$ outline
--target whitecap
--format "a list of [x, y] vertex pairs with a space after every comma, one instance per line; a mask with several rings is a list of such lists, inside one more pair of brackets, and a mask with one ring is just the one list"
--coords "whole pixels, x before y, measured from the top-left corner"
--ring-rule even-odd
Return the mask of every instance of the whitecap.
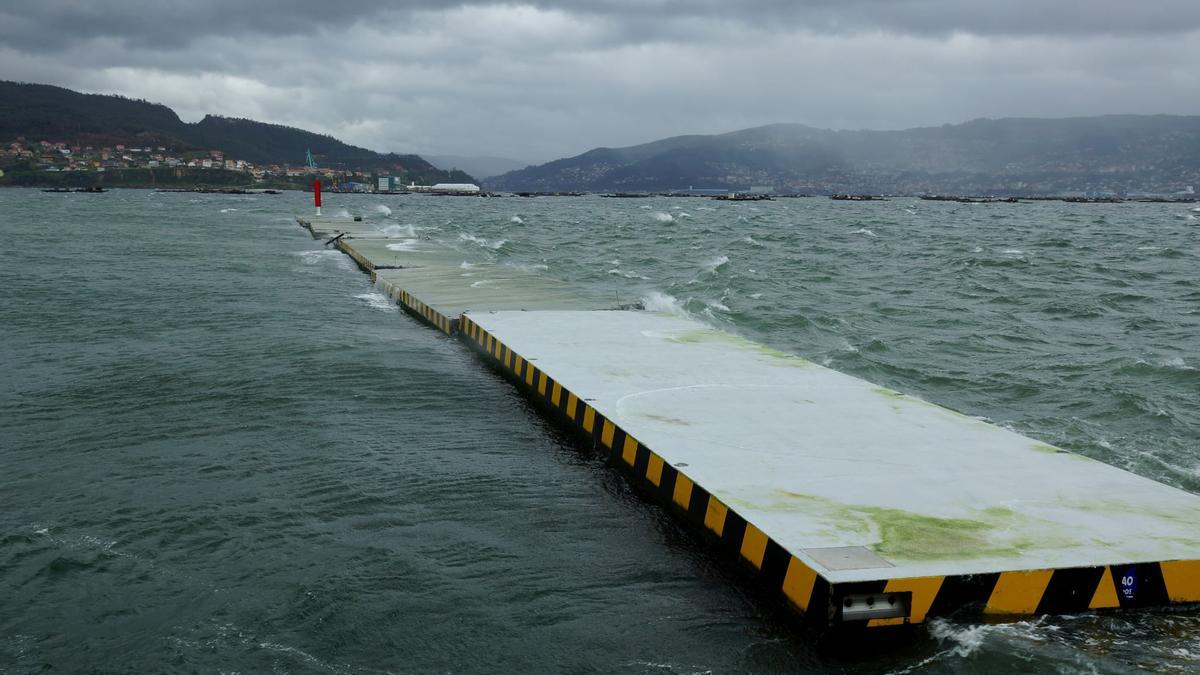
[[333, 215], [338, 218], [351, 218], [350, 214], [345, 208], [341, 208], [336, 212]]
[[360, 294], [353, 296], [357, 299], [363, 300], [370, 307], [377, 310], [389, 312], [397, 311], [396, 306], [383, 294], [379, 292], [368, 293]]
[[344, 257], [339, 250], [328, 249], [322, 250], [309, 250], [296, 252], [293, 254], [299, 256], [306, 265], [312, 265], [319, 264], [322, 260], [333, 259], [339, 259]]
[[525, 221], [519, 216], [513, 215], [508, 221], [515, 224], [524, 224]]
[[528, 273], [534, 273], [548, 270], [548, 265], [544, 264], [535, 264], [513, 263], [505, 263], [506, 266]]
[[675, 218], [671, 214], [661, 211], [657, 211], [652, 214], [652, 216], [655, 220], [659, 222], [664, 223], [674, 222]]
[[705, 303], [709, 308], [714, 309], [725, 312], [731, 312], [732, 310], [726, 305], [718, 301], [706, 301]]
[[973, 254], [974, 253], [979, 253], [983, 252], [983, 248], [979, 246], [977, 246], [972, 249]]
[[729, 258], [725, 255], [719, 255], [709, 261], [703, 266], [704, 272], [714, 272], [721, 267], [729, 263]]
[[1017, 249], [1006, 249], [1001, 252], [1006, 255], [1020, 256], [1024, 255], [1024, 251]]
[[463, 261], [460, 266], [460, 268], [466, 270], [475, 269], [478, 265], [465, 261]]
[[679, 218], [692, 218], [692, 217], [689, 213], [685, 212], [680, 212], [677, 214]]
[[239, 209], [233, 208], [227, 208], [219, 210], [222, 213], [226, 213], [235, 212]]
[[394, 237], [415, 238], [418, 236], [415, 228], [412, 224], [398, 225], [393, 224], [379, 229], [386, 237]]
[[1183, 370], [1195, 370], [1195, 368], [1187, 365], [1182, 357], [1175, 357], [1165, 360], [1162, 364], [1164, 367]]
[[392, 215], [392, 210], [385, 205], [380, 204], [374, 206], [374, 211], [386, 217]]
[[608, 270], [608, 274], [617, 276], [621, 276], [625, 278], [635, 278], [643, 280], [650, 280], [648, 276], [641, 275], [633, 271], [625, 271], [617, 268]]
[[470, 285], [471, 288], [479, 288], [487, 286], [493, 285], [497, 282], [494, 280], [483, 279], [472, 283]]
[[750, 298], [755, 299], [759, 299], [764, 295], [760, 292], [757, 293], [754, 293], [749, 295]]
[[402, 252], [412, 252], [418, 250], [419, 244], [419, 240], [411, 239], [387, 244], [386, 247], [388, 250]]
[[751, 236], [747, 235], [740, 240], [753, 246], [760, 247], [764, 246], [760, 242], [756, 240]]
[[482, 247], [494, 250], [500, 249], [508, 241], [505, 239], [498, 239], [493, 241], [467, 233], [459, 233], [459, 241], [470, 242]]
[[863, 234], [867, 236], [873, 237], [877, 237], [876, 233], [869, 229], [865, 228], [861, 228], [852, 232], [855, 234]]
[[642, 303], [646, 310], [654, 312], [663, 312], [682, 316], [686, 314], [682, 304], [676, 297], [656, 291], [653, 291], [642, 297]]

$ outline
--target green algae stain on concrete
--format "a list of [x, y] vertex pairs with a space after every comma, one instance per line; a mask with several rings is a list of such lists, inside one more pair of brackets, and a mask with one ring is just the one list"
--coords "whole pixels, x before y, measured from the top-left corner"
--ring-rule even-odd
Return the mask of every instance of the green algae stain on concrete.
[[1058, 447], [1043, 443], [1032, 443], [1031, 448], [1036, 452], [1046, 454], [1061, 455], [1071, 459], [1090, 462], [1098, 461], [1084, 455], [1066, 450]]
[[746, 351], [780, 361], [782, 365], [798, 368], [804, 368], [811, 367], [812, 363], [798, 356], [757, 343], [733, 334], [718, 330], [705, 328], [693, 330], [673, 332], [663, 335], [665, 340], [678, 344], [694, 344], [717, 343], [730, 345]]
[[[926, 515], [900, 509], [847, 504], [815, 496], [787, 491], [775, 491], [779, 498], [768, 504], [757, 503], [744, 505], [757, 510], [806, 512], [827, 523], [819, 532], [832, 537], [849, 534], [877, 538], [876, 542], [865, 546], [890, 561], [962, 560], [989, 557], [1017, 557], [1038, 546], [1037, 542], [1026, 538], [1008, 539], [1004, 536], [1013, 530], [1017, 522], [1028, 520], [1008, 507], [991, 507], [974, 512], [975, 517], [949, 518]], [[730, 500], [729, 504], [737, 510], [738, 500]]]

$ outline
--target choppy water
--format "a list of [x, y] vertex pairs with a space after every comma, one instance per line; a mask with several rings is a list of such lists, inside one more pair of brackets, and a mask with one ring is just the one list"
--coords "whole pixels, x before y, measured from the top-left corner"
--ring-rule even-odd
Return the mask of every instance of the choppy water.
[[[122, 190], [96, 196], [3, 190], [0, 201], [0, 671], [401, 672], [951, 672], [986, 669], [1035, 672], [1193, 671], [1200, 667], [1200, 611], [1064, 617], [999, 625], [933, 622], [913, 646], [852, 659], [818, 652], [730, 568], [710, 557], [673, 521], [629, 492], [621, 478], [553, 429], [515, 392], [454, 342], [396, 312], [343, 255], [324, 250], [290, 219], [307, 208], [304, 196], [206, 196]], [[747, 204], [685, 199], [443, 199], [420, 196], [332, 196], [333, 207], [455, 246], [468, 263], [491, 260], [606, 289], [615, 299], [683, 312], [775, 346], [1194, 492], [1200, 490], [1200, 215], [1183, 205], [953, 204], [901, 200], [848, 204], [816, 199]]]

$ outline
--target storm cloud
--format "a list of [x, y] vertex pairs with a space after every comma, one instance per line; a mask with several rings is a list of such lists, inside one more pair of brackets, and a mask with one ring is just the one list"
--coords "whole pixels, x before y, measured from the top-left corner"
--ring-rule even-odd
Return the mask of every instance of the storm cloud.
[[1195, 47], [1200, 41], [1200, 3], [1190, 0], [1132, 3], [1107, 0], [848, 0], [774, 1], [738, 4], [701, 0], [494, 3], [480, 2], [329, 3], [304, 0], [253, 2], [76, 2], [45, 0], [0, 8], [0, 78], [49, 83], [89, 92], [114, 93], [166, 103], [190, 121], [209, 113], [253, 118], [321, 131], [374, 150], [439, 154], [490, 154], [537, 162], [603, 145], [618, 146], [684, 133], [715, 133], [774, 122], [800, 122], [821, 127], [886, 129], [964, 121], [975, 117], [1089, 115], [1121, 112], [1194, 114], [1200, 93]]

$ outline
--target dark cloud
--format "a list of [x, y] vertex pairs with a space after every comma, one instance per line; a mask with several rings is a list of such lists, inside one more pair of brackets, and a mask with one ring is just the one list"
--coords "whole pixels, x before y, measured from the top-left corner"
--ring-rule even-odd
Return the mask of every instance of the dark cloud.
[[523, 3], [499, 3], [483, 0], [332, 3], [327, 0], [208, 0], [196, 3], [190, 0], [40, 0], [0, 9], [0, 41], [31, 50], [53, 49], [72, 40], [105, 38], [162, 49], [180, 49], [212, 37], [257, 35], [268, 36], [309, 35], [358, 23], [391, 23], [419, 12], [504, 5], [527, 5], [543, 10], [602, 19], [620, 28], [609, 35], [616, 42], [636, 42], [678, 38], [677, 26], [697, 20], [750, 26], [766, 30], [804, 29], [824, 33], [845, 33], [877, 30], [904, 34], [933, 35], [960, 32], [982, 35], [1077, 35], [1177, 33], [1200, 29], [1200, 4], [1194, 0], [1158, 0], [1140, 3], [1117, 0], [768, 0], [744, 3], [710, 0], [535, 0]]
[[785, 120], [838, 128], [891, 128], [952, 122], [983, 116], [1054, 116], [1130, 112], [1195, 113], [1200, 88], [1194, 50], [1200, 36], [1200, 2], [1168, 0], [1150, 3], [1013, 0], [862, 0], [740, 3], [670, 0], [537, 1], [520, 5], [478, 2], [336, 3], [301, 0], [167, 2], [43, 0], [0, 8], [0, 76], [162, 101], [192, 121], [207, 113], [244, 116], [313, 129], [376, 149], [454, 154], [491, 154], [540, 161], [602, 145], [624, 145], [682, 133], [712, 133]]

